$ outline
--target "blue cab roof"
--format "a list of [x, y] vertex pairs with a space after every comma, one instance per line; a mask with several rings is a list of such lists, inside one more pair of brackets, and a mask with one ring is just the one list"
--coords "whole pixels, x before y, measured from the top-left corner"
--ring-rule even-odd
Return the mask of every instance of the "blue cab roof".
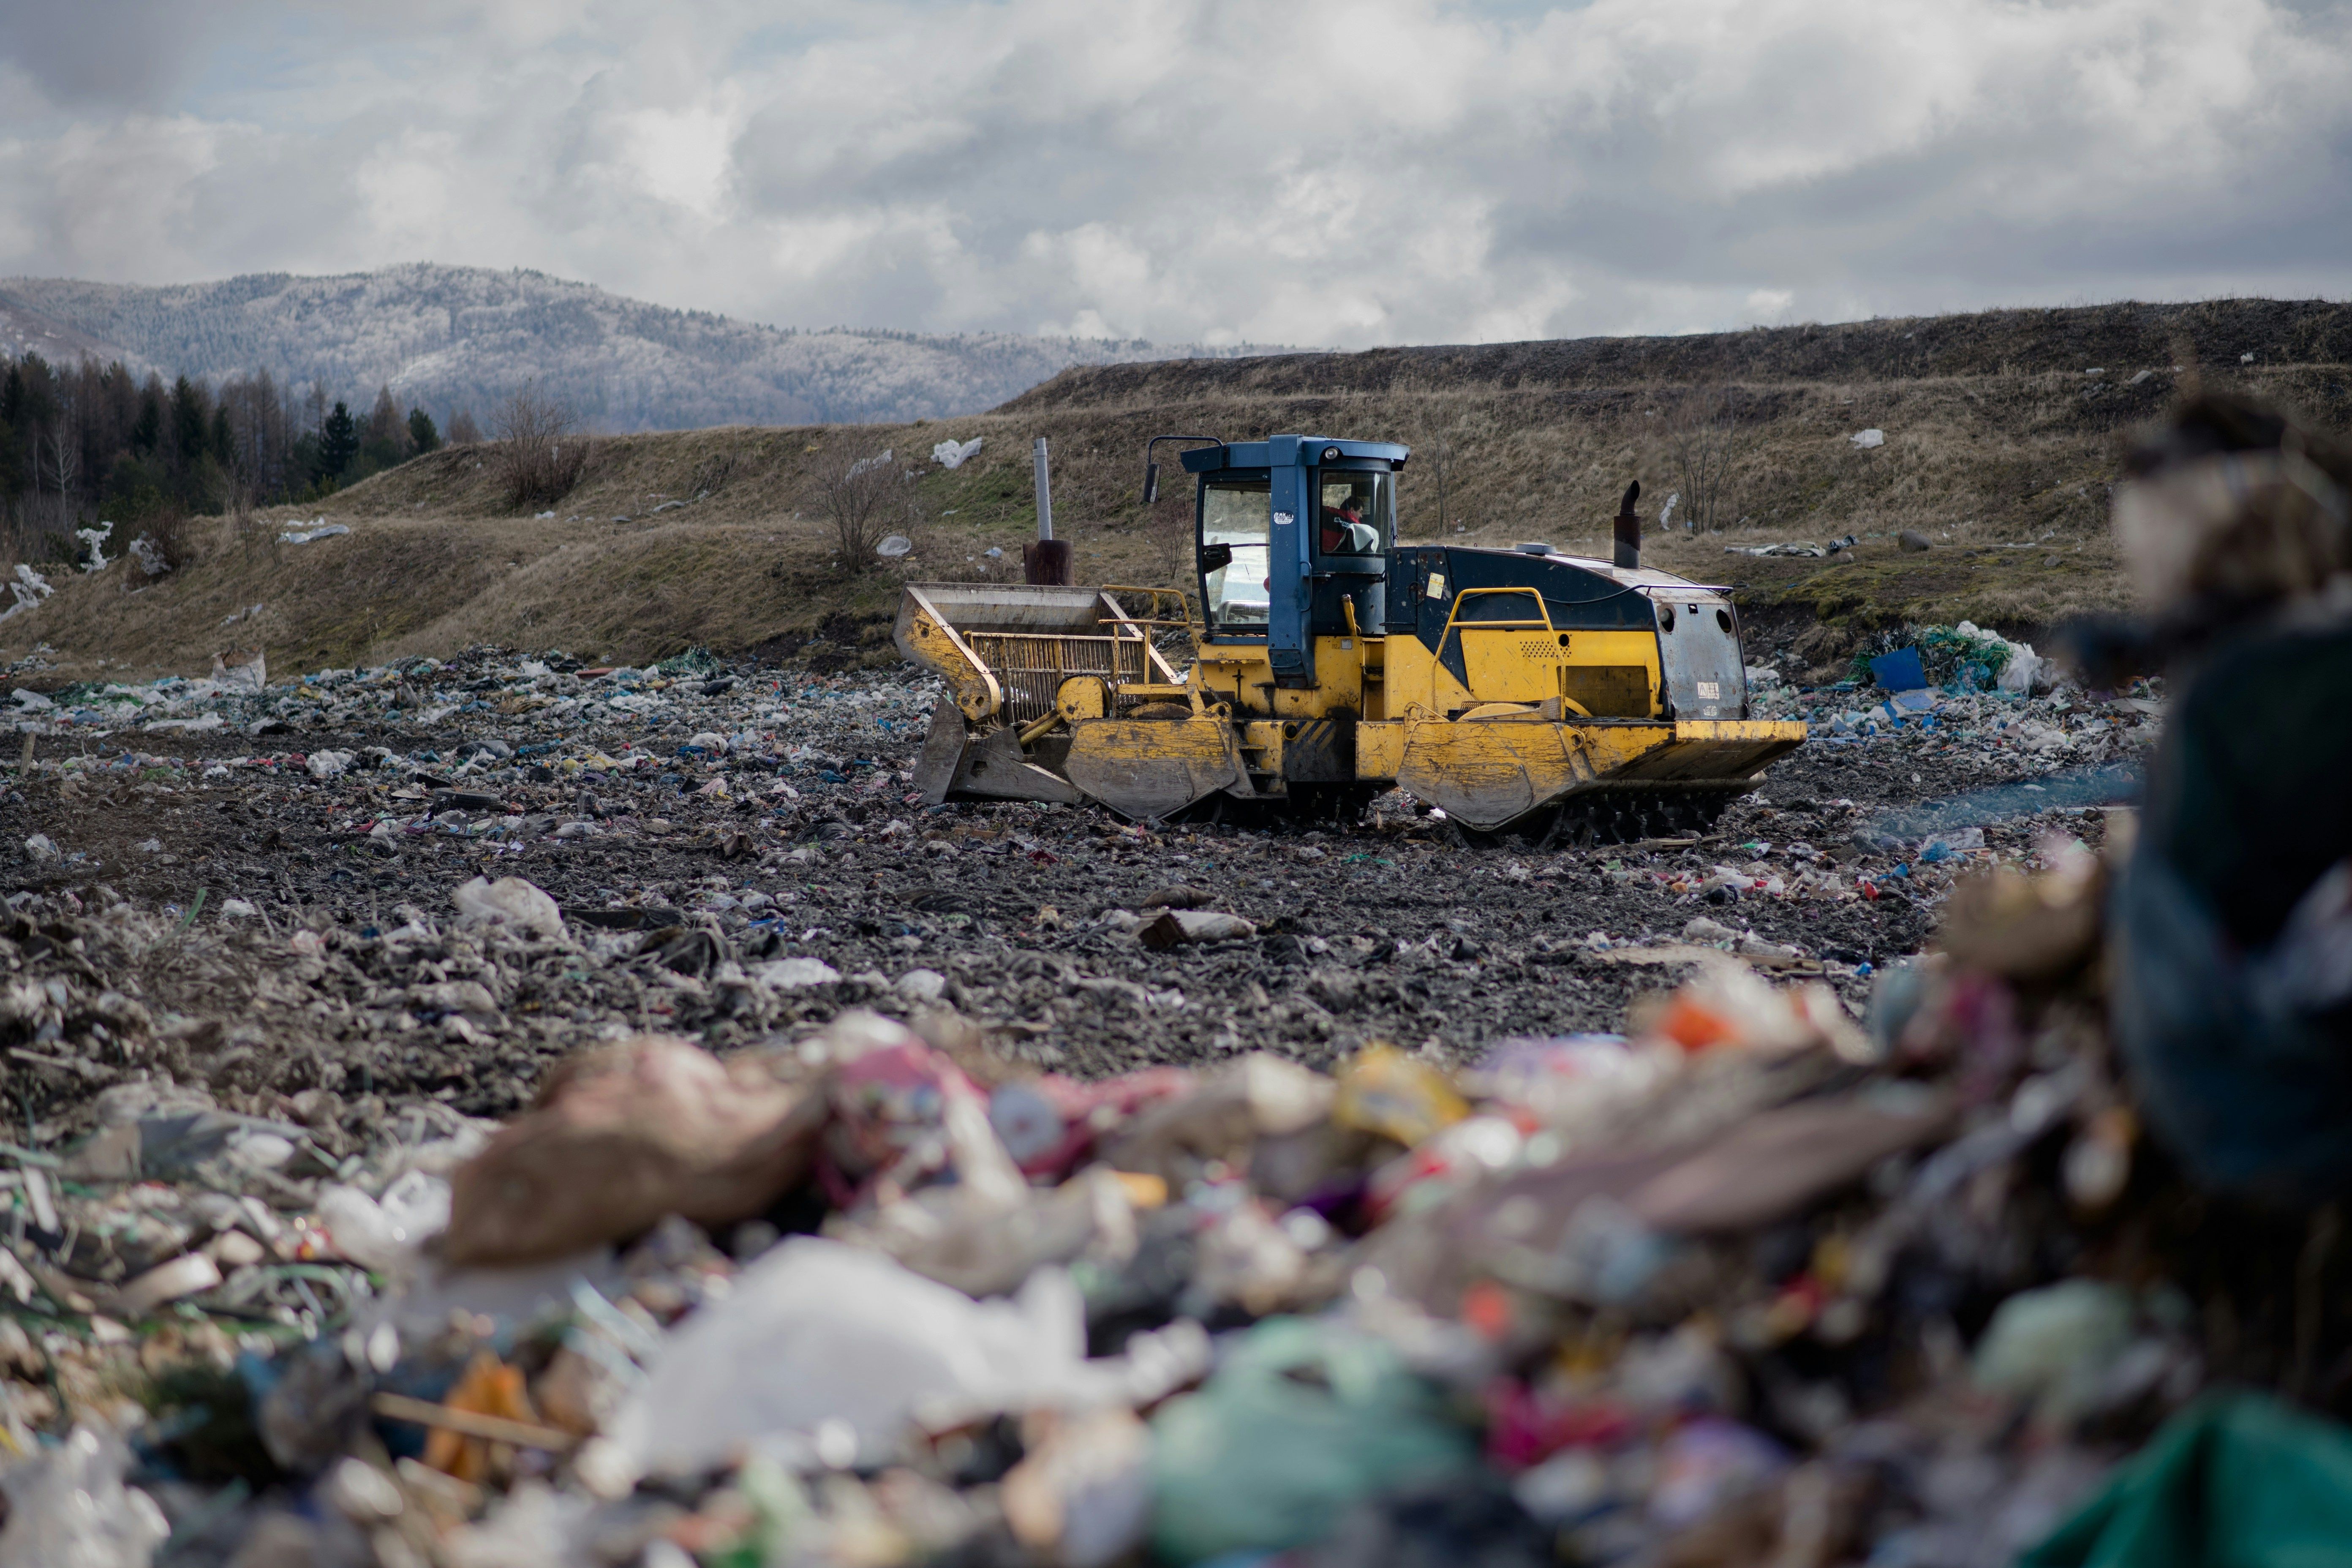
[[1409, 457], [1410, 448], [1403, 445], [1313, 436], [1283, 435], [1255, 442], [1241, 442], [1189, 449], [1181, 453], [1182, 467], [1187, 472], [1199, 473], [1229, 468], [1267, 468], [1336, 460], [1381, 460], [1401, 469]]

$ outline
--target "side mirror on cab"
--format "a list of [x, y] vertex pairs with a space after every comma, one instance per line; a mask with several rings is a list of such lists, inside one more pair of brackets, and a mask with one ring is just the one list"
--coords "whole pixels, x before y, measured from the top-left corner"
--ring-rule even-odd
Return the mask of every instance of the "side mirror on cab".
[[1233, 559], [1233, 548], [1230, 543], [1219, 542], [1204, 545], [1201, 552], [1201, 569], [1204, 574], [1220, 570], [1230, 564]]
[[1143, 504], [1148, 506], [1157, 501], [1159, 489], [1159, 465], [1155, 462], [1148, 462], [1142, 499]]

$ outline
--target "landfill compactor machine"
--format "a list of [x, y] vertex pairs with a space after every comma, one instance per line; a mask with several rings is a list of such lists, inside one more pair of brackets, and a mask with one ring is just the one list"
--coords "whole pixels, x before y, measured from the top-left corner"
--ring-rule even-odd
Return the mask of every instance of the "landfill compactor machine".
[[[1257, 442], [1156, 437], [1192, 444], [1180, 458], [1195, 480], [1196, 580], [1186, 589], [923, 584], [904, 590], [894, 633], [902, 654], [943, 677], [948, 691], [933, 714], [917, 779], [927, 798], [1096, 803], [1130, 820], [1266, 814], [1351, 820], [1381, 792], [1401, 786], [1473, 833], [1520, 832], [1543, 841], [1619, 842], [1702, 830], [1807, 735], [1803, 722], [1750, 717], [1738, 616], [1725, 591], [1639, 565], [1638, 484], [1625, 493], [1612, 561], [1565, 556], [1536, 543], [1511, 549], [1396, 542], [1396, 480], [1410, 454], [1399, 444], [1280, 435]], [[1158, 464], [1147, 461], [1146, 500], [1157, 498]]]

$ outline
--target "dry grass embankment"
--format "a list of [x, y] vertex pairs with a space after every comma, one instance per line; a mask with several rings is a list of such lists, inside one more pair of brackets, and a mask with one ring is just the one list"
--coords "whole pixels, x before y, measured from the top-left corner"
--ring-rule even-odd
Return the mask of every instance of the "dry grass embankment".
[[[1627, 478], [1643, 479], [1645, 513], [1685, 485], [1679, 454], [1698, 439], [1722, 469], [1718, 532], [1654, 534], [1649, 560], [1701, 580], [1738, 584], [1754, 619], [1867, 625], [1969, 617], [2015, 633], [2123, 599], [2104, 518], [2122, 439], [2178, 390], [2171, 353], [2189, 355], [2200, 374], [2300, 405], [2331, 426], [2347, 423], [2352, 308], [2246, 302], [1979, 315], [1713, 336], [1160, 363], [1068, 372], [990, 415], [904, 426], [717, 429], [608, 437], [552, 517], [511, 514], [483, 447], [447, 449], [374, 478], [316, 507], [272, 511], [243, 533], [199, 519], [193, 563], [152, 584], [119, 564], [90, 577], [53, 571], [56, 598], [0, 626], [0, 658], [46, 643], [61, 677], [205, 670], [215, 650], [261, 645], [278, 671], [449, 651], [476, 640], [635, 660], [692, 647], [793, 648], [817, 632], [879, 658], [898, 574], [840, 572], [815, 495], [820, 473], [845, 451], [920, 461], [919, 547], [902, 571], [916, 577], [1008, 573], [1034, 526], [1028, 455], [1034, 435], [1053, 439], [1056, 521], [1086, 582], [1173, 582], [1189, 560], [1188, 486], [1147, 512], [1138, 499], [1143, 441], [1166, 430], [1253, 437], [1278, 430], [1403, 440], [1416, 449], [1401, 488], [1405, 537], [1606, 551], [1608, 519]], [[1726, 545], [1864, 535], [1850, 562], [1727, 555]], [[324, 516], [352, 533], [299, 546], [274, 542], [285, 522]], [[928, 462], [934, 442], [980, 437], [982, 451], [952, 473]], [[1927, 554], [1899, 553], [1894, 535], [1911, 528], [1936, 541]], [[1885, 444], [1865, 451], [1849, 437], [1881, 428]]]

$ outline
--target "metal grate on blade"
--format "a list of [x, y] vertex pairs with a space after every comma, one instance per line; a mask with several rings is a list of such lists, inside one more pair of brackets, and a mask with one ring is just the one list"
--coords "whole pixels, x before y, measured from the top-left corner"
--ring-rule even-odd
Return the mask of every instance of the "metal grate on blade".
[[1143, 641], [1139, 637], [973, 632], [965, 634], [965, 641], [997, 680], [1004, 700], [1004, 717], [1016, 727], [1038, 719], [1051, 710], [1062, 681], [1075, 675], [1089, 674], [1106, 678], [1114, 687], [1149, 681]]

